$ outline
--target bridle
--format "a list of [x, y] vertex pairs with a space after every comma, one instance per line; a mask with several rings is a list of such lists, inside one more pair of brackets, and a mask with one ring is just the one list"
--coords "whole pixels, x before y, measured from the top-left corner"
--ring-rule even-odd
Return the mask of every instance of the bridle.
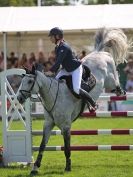
[[[26, 90], [22, 89], [24, 90], [21, 89], [19, 90], [21, 94], [24, 98], [24, 99], [28, 99], [26, 98], [31, 97], [31, 92], [35, 84], [35, 82], [36, 82], [40, 90], [40, 87], [36, 79], [36, 75], [35, 73], [34, 80], [34, 81], [29, 89], [30, 90]], [[54, 119], [51, 113], [55, 106], [57, 99], [59, 91], [59, 83], [58, 81], [58, 86], [55, 99], [54, 102], [54, 103], [49, 111], [48, 109], [47, 109], [42, 100], [39, 94], [37, 92], [36, 94], [38, 97], [44, 108], [50, 115], [53, 119]], [[48, 90], [49, 93], [52, 85], [53, 80], [50, 78], [51, 81], [50, 86]], [[26, 95], [28, 94], [28, 96], [27, 96], [26, 97], [24, 93], [26, 93]], [[25, 75], [28, 77], [30, 77], [30, 75]], [[25, 76], [24, 74], [23, 76]]]
[[[27, 99], [29, 97], [31, 97], [31, 92], [35, 84], [36, 78], [36, 74], [34, 77], [34, 81], [29, 89], [30, 90], [24, 90], [20, 89], [19, 91], [24, 98], [25, 99]], [[25, 76], [30, 77], [30, 75], [23, 74], [23, 78]], [[26, 97], [24, 93], [26, 93], [27, 94], [28, 92], [28, 96]]]
[[[58, 86], [55, 99], [54, 102], [54, 103], [49, 111], [48, 109], [47, 109], [42, 100], [39, 94], [37, 93], [36, 93], [38, 97], [44, 108], [50, 115], [53, 119], [54, 119], [53, 115], [51, 113], [55, 106], [57, 99], [59, 91], [59, 83], [58, 81]], [[52, 84], [53, 80], [51, 78], [50, 88], [49, 86], [48, 92], [50, 92], [50, 91]]]

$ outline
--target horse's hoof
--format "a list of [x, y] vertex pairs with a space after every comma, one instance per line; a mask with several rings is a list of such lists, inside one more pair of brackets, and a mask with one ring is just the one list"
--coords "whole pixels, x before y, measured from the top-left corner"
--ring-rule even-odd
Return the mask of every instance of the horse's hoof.
[[65, 172], [70, 172], [71, 170], [70, 166], [69, 168], [68, 166], [66, 169], [65, 167]]
[[30, 176], [34, 176], [38, 174], [38, 171], [36, 170], [32, 170], [30, 174]]

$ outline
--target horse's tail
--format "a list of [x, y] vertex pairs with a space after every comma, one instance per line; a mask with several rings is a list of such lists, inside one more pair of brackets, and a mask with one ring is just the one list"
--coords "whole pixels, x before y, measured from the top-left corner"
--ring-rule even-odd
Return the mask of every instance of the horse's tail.
[[95, 39], [95, 50], [98, 51], [102, 51], [109, 52], [115, 60], [116, 64], [123, 63], [126, 58], [127, 52], [130, 46], [128, 43], [127, 37], [121, 29], [109, 29], [103, 28], [97, 32]]

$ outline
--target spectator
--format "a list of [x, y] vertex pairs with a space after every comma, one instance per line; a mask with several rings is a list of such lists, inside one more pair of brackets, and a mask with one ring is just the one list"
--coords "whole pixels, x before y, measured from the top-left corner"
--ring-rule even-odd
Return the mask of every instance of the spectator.
[[44, 56], [43, 52], [39, 52], [38, 58], [36, 64], [36, 69], [40, 71], [43, 71], [44, 69], [44, 65], [46, 61], [46, 57]]
[[133, 92], [133, 76], [131, 79], [127, 80], [126, 87], [126, 91], [129, 92]]
[[19, 62], [18, 67], [20, 68], [24, 68], [24, 67], [28, 68], [28, 61], [26, 53], [24, 53], [23, 52], [22, 57]]
[[127, 65], [124, 69], [124, 70], [127, 75], [127, 79], [129, 79], [133, 74], [133, 58], [132, 58], [128, 59], [128, 61]]
[[31, 71], [33, 64], [35, 64], [36, 60], [36, 58], [34, 52], [31, 52], [30, 55], [30, 57], [28, 61], [28, 67]]
[[49, 61], [47, 61], [46, 63], [45, 61], [44, 68], [44, 72], [45, 72], [49, 71], [53, 64]]
[[4, 59], [2, 54], [1, 52], [0, 59], [0, 72], [4, 70]]
[[7, 69], [15, 68], [14, 67], [12, 64], [11, 60], [7, 60]]
[[86, 51], [84, 50], [82, 50], [80, 55], [79, 56], [80, 61], [82, 59], [86, 56]]
[[127, 63], [125, 60], [124, 63], [122, 63], [118, 64], [117, 69], [118, 71], [120, 84], [123, 90], [124, 89], [125, 90], [126, 83], [127, 79], [127, 75], [125, 73], [124, 69], [127, 65]]
[[12, 53], [11, 51], [10, 56], [8, 59], [9, 63], [13, 66], [11, 67], [18, 67], [18, 59], [19, 58], [15, 57], [15, 53], [13, 51]]
[[55, 59], [56, 55], [55, 57], [55, 51], [53, 49], [49, 55], [48, 60], [52, 65], [55, 63]]
[[133, 92], [133, 55], [130, 55], [128, 61], [127, 65], [124, 69], [124, 70], [127, 75], [126, 89], [128, 92]]

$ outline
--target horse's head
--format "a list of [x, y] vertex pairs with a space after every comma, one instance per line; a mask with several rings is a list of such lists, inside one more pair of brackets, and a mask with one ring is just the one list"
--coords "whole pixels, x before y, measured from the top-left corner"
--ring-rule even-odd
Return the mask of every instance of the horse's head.
[[17, 98], [18, 100], [21, 104], [24, 103], [27, 98], [31, 97], [31, 95], [33, 92], [35, 86], [36, 80], [36, 71], [34, 66], [32, 69], [32, 71], [29, 70], [25, 68], [26, 72], [26, 74], [23, 74], [23, 76], [19, 91]]

